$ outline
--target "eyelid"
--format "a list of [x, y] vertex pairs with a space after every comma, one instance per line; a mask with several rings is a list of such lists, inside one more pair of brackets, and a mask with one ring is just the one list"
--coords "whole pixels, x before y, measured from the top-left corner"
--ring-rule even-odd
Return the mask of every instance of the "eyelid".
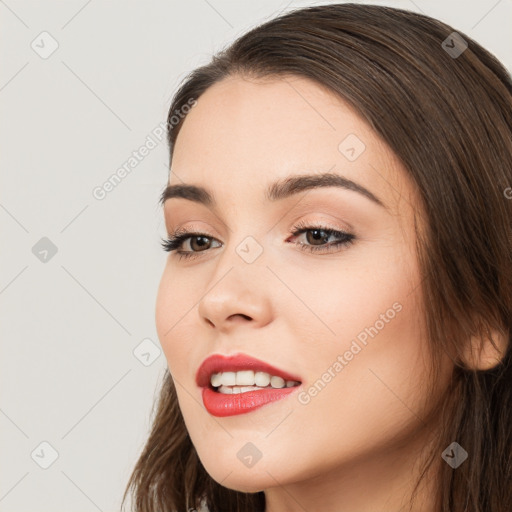
[[[350, 223], [339, 215], [339, 212], [328, 213], [318, 211], [324, 209], [320, 204], [320, 206], [311, 204], [306, 210], [292, 216], [285, 215], [277, 222], [271, 221], [271, 228], [264, 232], [265, 235], [272, 231], [277, 230], [279, 225], [282, 225], [284, 232], [291, 233], [293, 226], [302, 225], [312, 226], [322, 225], [329, 229], [351, 233], [357, 235], [357, 229]], [[165, 229], [169, 235], [179, 232], [194, 232], [207, 234], [212, 237], [217, 238], [224, 235], [219, 233], [217, 229], [213, 228], [211, 223], [204, 220], [196, 219], [178, 223], [178, 228], [173, 228], [172, 223], [168, 226], [172, 229]], [[231, 232], [233, 231], [223, 223], [222, 227]]]
[[342, 218], [335, 215], [323, 213], [319, 215], [318, 206], [310, 211], [303, 212], [299, 215], [293, 217], [290, 221], [286, 222], [287, 226], [284, 231], [291, 232], [291, 229], [301, 227], [299, 228], [321, 226], [325, 229], [353, 234], [354, 236], [358, 236], [358, 230], [355, 228], [348, 222]]
[[168, 236], [175, 235], [179, 235], [180, 233], [191, 232], [209, 234], [207, 235], [213, 238], [218, 238], [218, 236], [213, 234], [213, 232], [217, 232], [207, 223], [201, 222], [209, 227], [205, 228], [193, 223], [196, 223], [200, 221], [188, 221], [180, 225], [176, 228], [166, 229]]
[[[356, 230], [348, 223], [339, 218], [334, 217], [339, 224], [335, 224], [330, 220], [324, 220], [320, 217], [309, 219], [302, 219], [303, 215], [299, 216], [291, 222], [287, 223], [287, 227], [283, 230], [288, 235], [293, 236], [293, 231], [306, 228], [313, 229], [321, 226], [325, 229], [352, 234], [357, 236]], [[167, 234], [169, 237], [178, 236], [183, 233], [195, 233], [202, 234], [216, 240], [220, 241], [219, 236], [213, 233], [214, 229], [203, 228], [194, 224], [190, 225], [189, 222], [193, 223], [199, 221], [189, 221], [173, 229], [166, 229]], [[267, 232], [267, 233], [275, 229], [276, 224]]]

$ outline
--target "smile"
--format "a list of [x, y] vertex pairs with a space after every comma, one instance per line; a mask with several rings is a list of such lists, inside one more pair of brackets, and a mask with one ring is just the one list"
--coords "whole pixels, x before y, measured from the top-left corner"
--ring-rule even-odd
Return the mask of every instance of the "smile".
[[222, 417], [247, 413], [265, 405], [284, 398], [297, 390], [301, 383], [299, 378], [264, 362], [242, 354], [234, 356], [213, 355], [207, 358], [199, 368], [196, 377], [196, 382], [202, 389], [202, 400], [207, 411], [214, 416]]

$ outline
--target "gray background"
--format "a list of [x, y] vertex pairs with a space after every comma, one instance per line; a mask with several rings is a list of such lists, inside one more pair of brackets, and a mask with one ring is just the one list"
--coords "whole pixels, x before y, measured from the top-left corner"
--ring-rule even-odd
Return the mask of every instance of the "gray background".
[[[86, 512], [119, 510], [122, 492], [148, 432], [151, 408], [166, 365], [153, 322], [156, 293], [166, 255], [158, 243], [165, 230], [157, 199], [167, 180], [168, 159], [165, 138], [156, 137], [178, 83], [193, 68], [207, 61], [211, 54], [254, 25], [291, 8], [330, 2], [276, 0], [258, 1], [193, 0], [189, 2], [116, 0], [44, 1], [0, 0], [1, 38], [0, 98], [1, 120], [0, 218], [2, 239], [0, 270], [1, 395], [0, 408], [0, 512]], [[512, 68], [512, 44], [507, 34], [512, 16], [512, 0], [451, 1], [406, 0], [375, 3], [407, 8], [437, 17], [469, 35], [493, 52], [508, 68]], [[149, 135], [157, 144], [104, 199], [95, 199], [93, 189], [101, 185], [147, 141]], [[59, 46], [51, 55], [52, 44]]]

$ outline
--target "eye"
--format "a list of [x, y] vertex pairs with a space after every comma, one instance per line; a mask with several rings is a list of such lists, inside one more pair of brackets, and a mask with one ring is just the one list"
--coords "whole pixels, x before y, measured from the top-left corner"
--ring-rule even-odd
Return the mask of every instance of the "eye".
[[[190, 232], [183, 230], [177, 230], [167, 239], [162, 239], [162, 246], [165, 251], [170, 252], [175, 251], [180, 258], [189, 258], [197, 256], [197, 253], [204, 252], [211, 247], [211, 240], [216, 240], [207, 234]], [[192, 250], [177, 250], [188, 243], [191, 249]]]
[[[315, 252], [320, 251], [328, 253], [339, 247], [351, 244], [355, 240], [355, 235], [342, 231], [333, 229], [320, 225], [307, 225], [301, 222], [294, 226], [291, 234], [294, 238], [306, 234], [305, 242], [297, 243], [299, 249], [310, 252]], [[218, 243], [217, 248], [223, 244], [208, 234], [195, 232], [189, 232], [185, 230], [177, 230], [167, 239], [162, 239], [162, 246], [165, 251], [170, 252], [175, 251], [179, 258], [193, 258], [198, 256], [203, 252], [207, 252], [212, 246], [212, 241]], [[336, 241], [327, 243], [332, 236]], [[187, 244], [190, 250], [182, 250]]]
[[[306, 234], [305, 239], [307, 243], [298, 243], [300, 249], [310, 252], [315, 252], [320, 251], [329, 253], [334, 251], [332, 249], [352, 244], [355, 238], [355, 235], [342, 231], [319, 225], [308, 225], [303, 222], [299, 222], [293, 229], [292, 236], [297, 237]], [[337, 241], [326, 243], [333, 236]]]

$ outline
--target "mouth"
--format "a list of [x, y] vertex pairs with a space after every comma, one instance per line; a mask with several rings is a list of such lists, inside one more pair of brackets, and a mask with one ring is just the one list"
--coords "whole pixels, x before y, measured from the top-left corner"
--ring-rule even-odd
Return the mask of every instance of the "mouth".
[[216, 373], [212, 373], [210, 380], [210, 387], [215, 391], [225, 394], [231, 394], [242, 393], [264, 389], [280, 389], [286, 387], [292, 387], [300, 385], [300, 381], [290, 380], [286, 380], [282, 377], [278, 375], [272, 375], [266, 372], [249, 370], [236, 371], [232, 371]]
[[301, 383], [300, 378], [265, 362], [243, 354], [233, 356], [213, 355], [204, 360], [196, 374], [196, 383], [202, 390], [202, 397], [205, 407], [210, 414], [223, 417], [250, 412], [258, 408], [286, 397], [298, 389]]

